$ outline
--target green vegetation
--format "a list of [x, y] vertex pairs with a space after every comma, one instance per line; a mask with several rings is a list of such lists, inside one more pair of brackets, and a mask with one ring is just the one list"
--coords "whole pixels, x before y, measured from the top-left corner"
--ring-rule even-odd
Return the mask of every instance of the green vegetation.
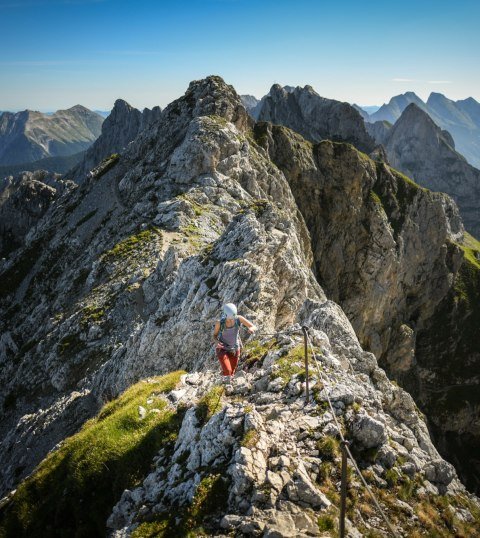
[[160, 237], [161, 237], [160, 231], [156, 228], [152, 227], [130, 236], [117, 244], [111, 249], [104, 253], [102, 258], [104, 262], [111, 263], [129, 257], [149, 244]]
[[190, 506], [182, 507], [160, 515], [154, 521], [142, 522], [132, 534], [132, 538], [168, 538], [172, 537], [193, 538], [201, 536], [210, 536], [211, 534], [206, 532], [204, 526], [208, 526], [208, 521], [212, 516], [224, 514], [228, 499], [228, 480], [219, 472], [206, 475], [198, 485], [194, 497]]
[[317, 521], [318, 527], [321, 532], [332, 531], [335, 529], [335, 521], [332, 516], [328, 515], [322, 515], [318, 517]]
[[480, 241], [479, 241], [474, 237], [467, 232], [464, 232], [464, 238], [463, 243], [465, 247], [475, 250], [475, 251], [480, 252]]
[[223, 478], [221, 474], [211, 474], [202, 479], [198, 485], [191, 505], [188, 510], [185, 525], [190, 531], [196, 530], [207, 516], [217, 513], [222, 513], [226, 507], [228, 496], [228, 482]]
[[259, 440], [259, 435], [258, 431], [254, 429], [251, 429], [246, 432], [245, 433], [242, 439], [240, 445], [250, 449], [254, 448], [257, 444]]
[[96, 208], [88, 213], [76, 223], [75, 228], [77, 228], [89, 220], [96, 214], [98, 210]]
[[306, 377], [304, 351], [304, 347], [302, 343], [290, 350], [286, 356], [280, 358], [276, 363], [277, 369], [275, 369], [272, 375], [276, 378], [279, 377], [283, 379], [286, 386], [294, 375], [297, 375], [299, 381], [304, 381]]
[[216, 115], [209, 115], [208, 118], [213, 121], [219, 125], [223, 127], [226, 127], [228, 124], [227, 120], [224, 117]]
[[[387, 483], [386, 487], [378, 487], [371, 470], [361, 472], [370, 485], [371, 489], [383, 508], [393, 525], [403, 529], [404, 533], [410, 537], [428, 536], [432, 538], [446, 538], [452, 536], [464, 537], [477, 536], [475, 532], [480, 522], [480, 510], [465, 496], [420, 495], [416, 492], [423, 482], [419, 474], [413, 479], [392, 468], [386, 475]], [[347, 514], [357, 528], [366, 536], [384, 536], [376, 530], [367, 529], [364, 525], [364, 521], [379, 515], [372, 503], [371, 498], [365, 488], [349, 488], [347, 496]], [[338, 493], [332, 479], [339, 480], [340, 468], [332, 468], [331, 473], [321, 477], [321, 489], [332, 500]], [[454, 516], [455, 509], [460, 507], [469, 510], [473, 517], [473, 521], [465, 522]], [[398, 503], [398, 498], [410, 505], [410, 509]], [[411, 518], [412, 512], [416, 514], [417, 518]]]
[[[155, 399], [151, 405], [145, 403], [151, 395], [172, 390], [178, 382], [183, 371], [174, 373], [140, 382], [131, 387], [115, 400], [105, 405], [97, 417], [88, 421], [77, 434], [67, 439], [59, 449], [49, 454], [40, 464], [31, 476], [19, 485], [12, 499], [0, 512], [0, 538], [13, 537], [43, 538], [63, 536], [77, 537], [105, 536], [105, 522], [124, 489], [137, 486], [148, 472], [153, 457], [161, 448], [171, 445], [177, 436], [183, 414], [182, 410], [172, 411], [162, 399]], [[161, 412], [148, 413], [144, 419], [139, 419], [138, 408], [140, 404], [148, 410], [155, 408]]]
[[92, 172], [94, 177], [98, 179], [101, 177], [114, 167], [118, 162], [120, 158], [120, 155], [115, 153], [104, 159]]
[[375, 192], [376, 191], [371, 190], [370, 193], [370, 197], [374, 203], [378, 205], [383, 208], [383, 206], [382, 202], [380, 198]]
[[324, 436], [317, 441], [317, 448], [319, 452], [322, 459], [329, 461], [333, 461], [339, 458], [341, 454], [340, 444], [338, 440], [334, 437], [330, 436]]
[[258, 362], [262, 362], [266, 356], [269, 350], [275, 347], [276, 343], [275, 339], [271, 342], [261, 343], [259, 339], [255, 339], [247, 342], [242, 351], [243, 359], [248, 366], [252, 366], [254, 364]]
[[106, 316], [105, 308], [101, 306], [93, 305], [88, 305], [82, 309], [81, 313], [81, 317], [80, 324], [82, 328], [86, 328], [90, 323], [99, 323], [105, 320], [105, 314]]
[[395, 486], [398, 484], [399, 480], [399, 475], [395, 468], [390, 468], [392, 469], [387, 469], [385, 472], [385, 479], [387, 483], [391, 488], [391, 486]]
[[201, 424], [205, 424], [222, 406], [222, 397], [224, 393], [224, 388], [221, 386], [214, 386], [207, 392], [197, 404], [196, 413], [197, 418]]

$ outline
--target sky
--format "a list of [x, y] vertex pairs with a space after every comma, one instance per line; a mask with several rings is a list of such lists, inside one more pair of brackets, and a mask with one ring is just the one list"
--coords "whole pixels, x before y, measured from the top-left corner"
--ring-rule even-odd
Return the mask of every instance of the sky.
[[184, 93], [190, 81], [214, 74], [221, 76], [241, 94], [247, 93], [260, 97], [268, 92], [272, 84], [311, 86], [322, 96], [364, 105], [380, 105], [399, 93], [414, 91], [425, 100], [432, 91], [443, 93], [454, 100], [472, 96], [480, 101], [480, 31], [480, 0], [382, 0], [127, 0], [0, 0], [0, 110], [32, 110], [51, 111], [80, 104], [93, 109], [110, 110], [116, 98], [123, 98], [137, 108], [164, 106]]

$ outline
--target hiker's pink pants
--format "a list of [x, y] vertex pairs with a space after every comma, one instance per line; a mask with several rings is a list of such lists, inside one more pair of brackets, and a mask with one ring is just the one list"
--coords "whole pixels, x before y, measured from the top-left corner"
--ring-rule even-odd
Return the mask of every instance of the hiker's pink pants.
[[219, 344], [216, 348], [216, 354], [221, 366], [223, 375], [226, 376], [230, 376], [234, 374], [237, 367], [238, 362], [240, 355], [240, 349], [235, 352], [228, 352]]

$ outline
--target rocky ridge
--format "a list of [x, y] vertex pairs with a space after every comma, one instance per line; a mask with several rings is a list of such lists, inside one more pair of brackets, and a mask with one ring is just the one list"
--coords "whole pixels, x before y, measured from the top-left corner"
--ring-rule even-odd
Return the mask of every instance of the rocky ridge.
[[[182, 376], [181, 385], [167, 397], [177, 408], [187, 402], [187, 410], [173, 448], [161, 450], [155, 458], [154, 468], [140, 487], [125, 491], [106, 522], [112, 536], [119, 538], [154, 530], [181, 534], [182, 526], [195, 527], [191, 506], [196, 506], [203, 488], [216, 486], [218, 505], [201, 521], [209, 535], [308, 537], [325, 535], [322, 530], [335, 530], [338, 518], [338, 495], [334, 483], [338, 478], [339, 449], [338, 434], [326, 397], [328, 392], [342, 429], [351, 439], [365, 476], [401, 535], [408, 536], [424, 527], [417, 515], [421, 499], [441, 494], [456, 498], [465, 494], [462, 486], [454, 476], [453, 468], [439, 457], [429, 438], [427, 429], [410, 396], [401, 389], [391, 385], [371, 354], [362, 351], [349, 322], [335, 303], [327, 301], [316, 309], [307, 322], [324, 328], [332, 337], [331, 342], [324, 331], [310, 330], [323, 374], [331, 384], [323, 384], [310, 358], [312, 401], [306, 405], [301, 336], [281, 335], [273, 342], [266, 340], [263, 353], [237, 374], [232, 387], [219, 388], [211, 371]], [[388, 530], [378, 514], [372, 514], [367, 504], [369, 499], [352, 467], [350, 477], [351, 496], [347, 524], [348, 536], [361, 536], [376, 531], [384, 535]], [[386, 486], [399, 491], [407, 484], [414, 484], [411, 495], [400, 495], [403, 500], [384, 494]], [[474, 515], [459, 508], [453, 518], [474, 522]], [[209, 402], [207, 417], [201, 410]]]
[[[182, 368], [197, 370], [208, 360], [210, 349], [206, 336], [223, 302], [233, 301], [266, 332], [304, 321], [325, 332], [339, 362], [358, 353], [373, 365], [376, 359], [363, 351], [343, 333], [336, 334], [335, 325], [346, 323], [341, 309], [327, 302], [322, 280], [310, 268], [318, 263], [318, 243], [305, 206], [300, 203], [293, 178], [300, 179], [304, 164], [292, 160], [293, 171], [282, 171], [280, 141], [275, 138], [276, 157], [266, 142], [274, 138], [264, 127], [258, 132], [233, 88], [216, 76], [192, 83], [184, 96], [172, 103], [109, 164], [96, 167], [79, 181], [80, 185], [53, 204], [26, 240], [26, 246], [0, 266], [2, 326], [0, 387], [5, 417], [0, 425], [2, 456], [1, 477], [2, 493], [12, 489], [55, 446], [95, 414], [102, 402], [115, 396], [141, 378]], [[389, 169], [375, 177], [376, 164], [346, 144], [319, 143], [318, 157], [312, 157], [312, 145], [288, 129], [278, 128], [287, 154], [294, 145], [310, 168], [323, 151], [327, 170], [337, 151], [338, 165], [363, 200], [362, 178], [371, 203], [378, 203], [367, 187], [378, 181], [377, 189], [400, 189]], [[393, 250], [392, 233], [408, 212], [421, 210], [440, 225], [437, 242], [440, 262], [444, 242], [459, 242], [464, 235], [453, 203], [444, 195], [425, 195], [414, 205], [408, 185], [405, 204], [397, 208], [371, 206], [378, 231]], [[461, 261], [461, 247], [452, 246], [446, 272], [451, 280]], [[378, 373], [385, 382], [381, 393], [396, 392], [384, 374]], [[308, 181], [314, 178], [315, 170], [304, 175], [308, 191], [313, 199]], [[323, 323], [322, 312], [328, 306], [331, 317]], [[412, 240], [420, 241], [412, 225]], [[340, 181], [336, 173], [331, 173], [334, 183]], [[360, 375], [358, 383], [370, 383]], [[353, 355], [344, 347], [358, 349]], [[428, 475], [435, 482], [436, 470]], [[435, 309], [435, 299], [428, 308]]]
[[311, 86], [284, 89], [276, 83], [264, 99], [258, 117], [258, 121], [268, 121], [288, 127], [297, 132], [311, 142], [317, 142], [324, 139], [353, 143], [359, 150], [369, 153], [375, 148], [375, 141], [368, 133], [361, 115], [351, 105], [319, 96]]

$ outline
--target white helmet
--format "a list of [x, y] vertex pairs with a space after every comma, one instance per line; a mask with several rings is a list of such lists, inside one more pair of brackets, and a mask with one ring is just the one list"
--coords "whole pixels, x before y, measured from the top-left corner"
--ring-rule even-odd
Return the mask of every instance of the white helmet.
[[237, 314], [237, 307], [232, 303], [228, 303], [223, 306], [223, 311], [225, 315], [227, 318], [232, 319], [236, 318]]

